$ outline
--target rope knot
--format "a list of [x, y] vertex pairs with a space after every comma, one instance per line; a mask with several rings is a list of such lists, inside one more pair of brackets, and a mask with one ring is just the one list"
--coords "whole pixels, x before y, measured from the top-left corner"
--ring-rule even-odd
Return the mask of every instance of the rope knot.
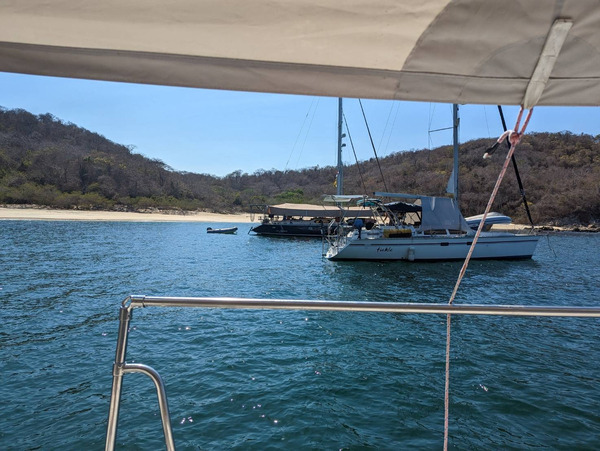
[[520, 141], [524, 133], [520, 133], [515, 131], [510, 130], [509, 132], [508, 139], [511, 146], [516, 146]]
[[501, 135], [493, 146], [489, 147], [486, 151], [483, 156], [484, 159], [490, 158], [490, 157], [500, 144], [503, 140], [507, 139], [509, 146], [512, 148], [519, 144], [521, 139], [524, 134], [532, 114], [533, 108], [530, 109], [526, 117], [526, 119], [520, 131], [519, 132], [519, 127], [522, 116], [524, 110], [522, 106], [519, 112], [514, 130], [507, 130]]

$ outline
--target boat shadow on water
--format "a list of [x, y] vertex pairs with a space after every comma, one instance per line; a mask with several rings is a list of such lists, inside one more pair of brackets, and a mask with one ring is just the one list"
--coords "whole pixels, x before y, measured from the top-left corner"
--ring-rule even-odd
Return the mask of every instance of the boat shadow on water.
[[[324, 271], [332, 279], [343, 281], [343, 293], [364, 293], [364, 300], [382, 301], [442, 303], [448, 301], [462, 266], [463, 262], [459, 261], [435, 262], [379, 261], [327, 261], [324, 258]], [[491, 303], [501, 303], [501, 295], [506, 292], [506, 281], [516, 277], [522, 280], [531, 279], [543, 264], [534, 260], [477, 260], [472, 262], [466, 274], [457, 302], [467, 302], [480, 304]], [[525, 299], [535, 300], [536, 291], [522, 290], [516, 302]]]

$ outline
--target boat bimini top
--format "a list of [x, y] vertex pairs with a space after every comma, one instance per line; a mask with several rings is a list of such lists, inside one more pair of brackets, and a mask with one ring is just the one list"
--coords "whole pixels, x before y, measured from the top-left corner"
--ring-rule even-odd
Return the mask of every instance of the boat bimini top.
[[168, 2], [152, 0], [106, 0], [99, 2], [30, 0], [0, 2], [0, 71], [66, 77], [188, 87], [340, 97], [386, 99], [465, 104], [575, 106], [600, 106], [600, 11], [597, 0], [403, 0], [344, 0], [297, 0], [290, 2], [255, 0], [249, 8], [246, 0], [172, 0]]

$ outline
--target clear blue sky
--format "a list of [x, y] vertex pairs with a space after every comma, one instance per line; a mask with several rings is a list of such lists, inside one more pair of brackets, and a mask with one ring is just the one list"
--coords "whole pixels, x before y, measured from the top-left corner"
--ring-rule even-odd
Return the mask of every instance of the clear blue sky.
[[[116, 143], [133, 146], [135, 152], [161, 160], [174, 169], [223, 176], [237, 170], [252, 173], [260, 169], [294, 170], [309, 167], [335, 166], [337, 147], [337, 99], [333, 98], [192, 89], [0, 73], [0, 106], [10, 109], [20, 108], [35, 114], [50, 113], [65, 122], [70, 122], [102, 135]], [[362, 100], [378, 156], [384, 156], [397, 151], [438, 147], [452, 142], [451, 130], [432, 133], [428, 131], [452, 126], [452, 106], [447, 104], [440, 104], [371, 100]], [[600, 134], [600, 109], [596, 107], [565, 108], [559, 107], [537, 107], [527, 131], [569, 131], [575, 133]], [[491, 143], [501, 134], [502, 129], [496, 106], [465, 105], [460, 107], [460, 138], [462, 142], [476, 138], [490, 138]], [[374, 156], [358, 101], [354, 99], [344, 99], [344, 110], [358, 159], [365, 160]], [[518, 111], [516, 107], [505, 107], [504, 112], [509, 128], [513, 126]], [[347, 137], [343, 160], [350, 165], [355, 162], [350, 143]]]

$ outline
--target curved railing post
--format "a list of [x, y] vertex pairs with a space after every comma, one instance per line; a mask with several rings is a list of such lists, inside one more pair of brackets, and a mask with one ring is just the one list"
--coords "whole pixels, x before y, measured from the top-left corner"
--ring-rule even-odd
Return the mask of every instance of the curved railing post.
[[123, 373], [131, 373], [136, 372], [144, 374], [151, 378], [155, 385], [156, 389], [165, 439], [166, 448], [170, 451], [174, 451], [175, 449], [167, 398], [165, 387], [163, 381], [158, 372], [149, 366], [141, 364], [125, 364], [123, 368]]
[[108, 451], [113, 451], [115, 445], [122, 388], [123, 369], [125, 361], [129, 324], [131, 319], [132, 308], [126, 304], [130, 298], [127, 298], [123, 303], [120, 309], [119, 316], [119, 326], [115, 361], [113, 365], [113, 380], [110, 405], [109, 410], [105, 448]]

